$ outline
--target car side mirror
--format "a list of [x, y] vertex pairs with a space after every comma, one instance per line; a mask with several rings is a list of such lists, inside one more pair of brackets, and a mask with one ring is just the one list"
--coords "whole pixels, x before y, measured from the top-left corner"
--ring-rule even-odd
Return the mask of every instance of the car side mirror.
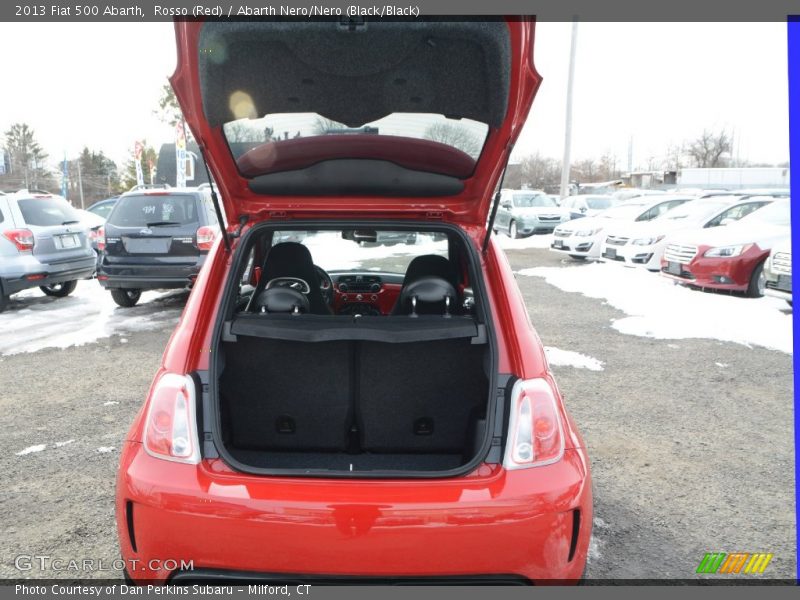
[[502, 201], [501, 203], [501, 207], [510, 210], [512, 207], [512, 203], [508, 201]]
[[581, 213], [585, 213], [587, 212], [587, 208], [586, 207], [582, 207], [579, 209]]

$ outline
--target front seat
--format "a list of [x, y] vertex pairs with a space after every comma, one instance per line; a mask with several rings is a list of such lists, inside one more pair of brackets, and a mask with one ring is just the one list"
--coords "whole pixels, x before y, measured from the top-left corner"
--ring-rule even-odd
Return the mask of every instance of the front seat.
[[273, 279], [283, 277], [291, 277], [301, 279], [308, 283], [310, 291], [307, 295], [309, 303], [309, 310], [310, 314], [330, 315], [331, 311], [324, 299], [319, 286], [319, 281], [310, 252], [304, 245], [294, 242], [283, 242], [272, 247], [267, 255], [260, 280], [261, 289]]
[[[458, 282], [458, 277], [456, 269], [448, 259], [439, 255], [423, 255], [414, 258], [410, 263], [406, 272], [399, 297], [391, 313], [393, 315], [408, 315], [414, 312], [418, 314], [459, 314], [460, 308], [457, 296]], [[441, 279], [452, 287], [452, 296], [448, 308], [444, 300], [436, 302], [418, 304], [413, 311], [410, 295], [404, 293], [413, 283], [432, 279]]]

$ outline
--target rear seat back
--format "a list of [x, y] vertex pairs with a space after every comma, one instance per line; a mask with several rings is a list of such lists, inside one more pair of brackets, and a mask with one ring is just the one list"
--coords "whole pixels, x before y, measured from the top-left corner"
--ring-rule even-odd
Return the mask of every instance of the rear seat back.
[[258, 450], [331, 451], [347, 451], [349, 431], [353, 421], [352, 342], [342, 341], [311, 343], [257, 338], [240, 336], [236, 343], [226, 343], [226, 365], [220, 382], [227, 395], [223, 400], [227, 412], [232, 444], [237, 448]]
[[363, 341], [357, 351], [358, 363], [357, 373], [358, 389], [355, 411], [363, 450], [378, 453], [415, 453], [461, 453], [466, 445], [471, 421], [485, 410], [488, 386], [483, 363], [486, 345], [471, 345], [469, 338], [397, 344]]

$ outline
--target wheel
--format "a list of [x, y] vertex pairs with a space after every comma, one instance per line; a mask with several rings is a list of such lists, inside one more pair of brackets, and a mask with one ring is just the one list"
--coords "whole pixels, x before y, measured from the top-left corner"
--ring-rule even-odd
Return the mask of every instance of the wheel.
[[133, 307], [139, 301], [141, 294], [141, 290], [135, 289], [124, 289], [120, 288], [111, 290], [111, 294], [114, 301], [121, 307]]
[[569, 257], [577, 261], [585, 261], [587, 257], [584, 255], [580, 255], [570, 254]]
[[517, 225], [515, 221], [511, 221], [509, 225], [509, 236], [513, 239], [519, 239], [520, 237], [518, 230]]
[[65, 297], [72, 293], [77, 288], [77, 280], [45, 286], [40, 286], [41, 291], [48, 296], [55, 297]]
[[746, 293], [747, 297], [756, 298], [764, 296], [764, 291], [766, 287], [766, 278], [763, 272], [764, 260], [756, 266], [751, 275], [749, 284]]

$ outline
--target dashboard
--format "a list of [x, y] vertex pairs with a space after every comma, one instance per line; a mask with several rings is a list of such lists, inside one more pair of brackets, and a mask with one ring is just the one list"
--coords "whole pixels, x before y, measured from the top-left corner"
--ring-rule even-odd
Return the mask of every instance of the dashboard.
[[374, 271], [332, 271], [329, 273], [333, 287], [333, 297], [332, 307], [335, 314], [346, 315], [360, 314], [365, 315], [386, 315], [390, 314], [399, 296], [404, 278], [404, 274], [378, 272]]

